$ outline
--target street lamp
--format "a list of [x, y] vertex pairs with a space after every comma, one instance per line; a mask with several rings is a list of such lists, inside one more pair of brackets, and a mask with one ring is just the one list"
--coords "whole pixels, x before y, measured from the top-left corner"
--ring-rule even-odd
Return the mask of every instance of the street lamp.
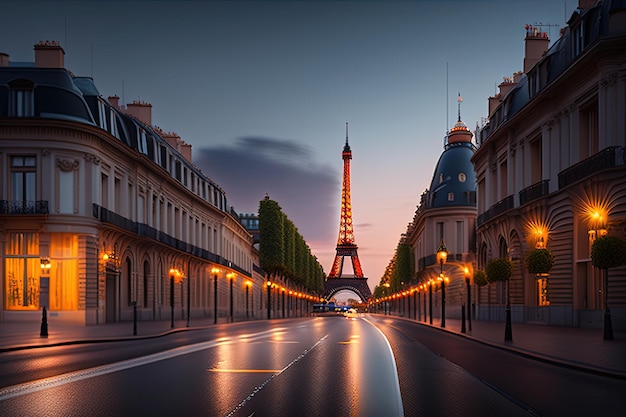
[[252, 283], [250, 280], [246, 280], [245, 282], [246, 304], [246, 318], [249, 319], [249, 289], [252, 285]]
[[441, 242], [437, 251], [437, 256], [439, 260], [440, 266], [440, 271], [441, 275], [440, 275], [442, 283], [441, 285], [442, 293], [442, 310], [441, 327], [445, 329], [445, 278], [443, 272], [443, 265], [446, 261], [448, 253], [443, 239], [441, 239]]
[[234, 322], [234, 310], [233, 289], [233, 282], [235, 277], [235, 273], [229, 273], [228, 272], [227, 277], [229, 281], [230, 304], [230, 313], [229, 311], [230, 317], [230, 322]]
[[429, 290], [429, 324], [433, 325], [432, 297], [433, 299], [433, 287], [434, 281], [430, 278], [428, 282]]
[[271, 285], [272, 287], [271, 281], [268, 280], [266, 283], [267, 289], [267, 319], [269, 320], [271, 317]]
[[218, 275], [220, 271], [220, 269], [215, 267], [210, 270], [211, 271], [214, 277], [214, 324], [217, 324], [218, 310]]
[[471, 298], [470, 277], [470, 272], [468, 267], [465, 267], [464, 270], [465, 281], [466, 285], [467, 299], [467, 318], [468, 328], [470, 332], [472, 330], [471, 319]]

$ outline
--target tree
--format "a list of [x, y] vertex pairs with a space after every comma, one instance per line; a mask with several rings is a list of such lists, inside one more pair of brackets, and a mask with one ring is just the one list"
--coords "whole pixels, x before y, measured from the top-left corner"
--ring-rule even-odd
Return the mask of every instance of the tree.
[[489, 282], [493, 282], [502, 281], [506, 282], [507, 295], [506, 308], [505, 341], [512, 341], [511, 311], [510, 302], [510, 286], [508, 282], [512, 274], [513, 264], [509, 258], [496, 258], [487, 263], [486, 270], [487, 278]]
[[529, 272], [535, 274], [547, 274], [551, 269], [554, 263], [554, 255], [549, 249], [545, 248], [537, 248], [532, 250], [527, 254], [526, 259], [526, 264]]
[[486, 266], [485, 271], [487, 276], [487, 280], [491, 283], [501, 281], [508, 281], [512, 274], [513, 266], [512, 261], [508, 258], [497, 258], [490, 261]]
[[487, 275], [486, 275], [485, 271], [477, 269], [474, 273], [474, 284], [480, 287], [487, 285], [489, 283], [487, 279]]
[[613, 334], [610, 310], [608, 304], [608, 270], [626, 264], [626, 242], [615, 236], [606, 235], [596, 239], [592, 245], [591, 252], [592, 265], [597, 268], [604, 270], [604, 302], [605, 306], [604, 319], [604, 340], [613, 340]]

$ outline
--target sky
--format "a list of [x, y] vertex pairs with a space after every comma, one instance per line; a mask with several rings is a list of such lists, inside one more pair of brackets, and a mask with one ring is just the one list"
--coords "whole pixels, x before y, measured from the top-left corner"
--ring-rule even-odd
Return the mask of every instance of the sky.
[[[415, 211], [421, 194], [429, 187], [447, 129], [457, 121], [457, 94], [462, 95], [461, 118], [472, 131], [487, 117], [487, 98], [497, 93], [497, 85], [523, 68], [525, 24], [540, 24], [554, 42], [579, 3], [575, 0], [547, 0], [261, 1], [59, 1], [3, 0], [0, 4], [0, 51], [9, 54], [11, 61], [33, 62], [33, 45], [42, 40], [58, 40], [65, 51], [65, 66], [78, 76], [92, 76], [102, 96], [119, 95], [121, 105], [136, 100], [151, 103], [153, 124], [169, 132], [174, 132], [193, 147], [193, 162], [226, 191], [228, 201], [238, 213], [254, 213], [265, 195], [280, 203], [328, 274], [335, 255], [339, 225], [343, 162], [341, 157], [348, 122], [351, 159], [351, 191], [355, 239], [363, 271], [371, 288], [377, 285]], [[348, 257], [342, 273], [352, 274]]]

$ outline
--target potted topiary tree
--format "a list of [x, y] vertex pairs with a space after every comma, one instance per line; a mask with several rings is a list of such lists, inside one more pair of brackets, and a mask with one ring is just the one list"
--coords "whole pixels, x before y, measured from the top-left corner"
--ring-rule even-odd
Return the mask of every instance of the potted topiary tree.
[[554, 255], [549, 249], [545, 248], [537, 248], [532, 250], [527, 254], [526, 259], [526, 264], [529, 272], [537, 275], [548, 274], [553, 266], [554, 262]]
[[485, 271], [477, 269], [474, 273], [474, 284], [480, 287], [487, 285], [489, 283], [487, 279], [487, 275], [486, 275]]
[[501, 281], [505, 282], [507, 293], [506, 309], [505, 336], [505, 341], [512, 341], [511, 309], [510, 302], [510, 289], [509, 280], [512, 274], [513, 266], [511, 259], [502, 257], [491, 260], [486, 266], [485, 271], [489, 282], [494, 282]]
[[592, 266], [605, 270], [604, 279], [604, 302], [605, 306], [604, 319], [604, 340], [613, 340], [613, 334], [610, 310], [608, 304], [608, 270], [626, 264], [626, 242], [615, 236], [606, 235], [596, 239], [592, 245], [591, 252]]

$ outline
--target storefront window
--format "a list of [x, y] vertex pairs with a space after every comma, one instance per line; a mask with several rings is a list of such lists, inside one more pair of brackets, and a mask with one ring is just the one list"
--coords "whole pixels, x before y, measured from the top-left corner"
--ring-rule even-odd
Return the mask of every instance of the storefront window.
[[40, 290], [39, 282], [40, 270], [40, 263], [38, 254], [39, 250], [39, 238], [37, 233], [10, 233], [8, 237], [6, 253], [6, 262], [5, 266], [6, 276], [5, 282], [6, 306], [7, 310], [35, 310], [39, 308]]
[[51, 240], [51, 262], [52, 266], [50, 270], [50, 310], [78, 310], [78, 236], [70, 234], [53, 234]]
[[[39, 236], [35, 233], [9, 233], [7, 243], [5, 269], [6, 273], [5, 286], [6, 299], [5, 304], [7, 310], [36, 310], [40, 308], [42, 296], [40, 287], [42, 270], [39, 252]], [[76, 235], [68, 234], [53, 234], [50, 243], [50, 262], [51, 268], [46, 271], [46, 277], [49, 276], [48, 297], [50, 310], [78, 310], [78, 239]]]

